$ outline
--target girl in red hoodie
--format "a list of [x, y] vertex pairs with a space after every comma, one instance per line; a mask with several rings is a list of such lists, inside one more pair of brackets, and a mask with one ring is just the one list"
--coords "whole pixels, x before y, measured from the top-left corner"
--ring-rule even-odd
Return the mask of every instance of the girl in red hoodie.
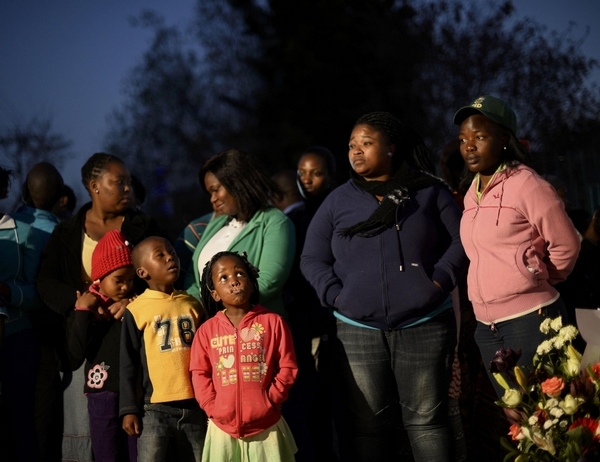
[[217, 305], [218, 313], [198, 329], [193, 341], [190, 364], [195, 397], [210, 419], [203, 454], [203, 460], [254, 461], [293, 461], [297, 446], [280, 410], [297, 375], [297, 367], [291, 334], [284, 320], [278, 315], [258, 305], [258, 271], [245, 257], [234, 252], [219, 252], [207, 263], [202, 276], [202, 297], [205, 308], [211, 313], [211, 305]]

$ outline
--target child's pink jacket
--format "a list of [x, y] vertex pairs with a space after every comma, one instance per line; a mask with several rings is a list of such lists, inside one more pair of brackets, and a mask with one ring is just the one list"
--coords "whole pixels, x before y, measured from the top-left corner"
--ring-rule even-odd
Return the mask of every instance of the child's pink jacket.
[[256, 304], [246, 315], [236, 329], [221, 311], [200, 326], [194, 338], [191, 352], [190, 367], [195, 397], [208, 416], [221, 430], [236, 438], [258, 434], [276, 423], [281, 417], [280, 406], [288, 398], [288, 392], [295, 380], [298, 369], [291, 334], [284, 320], [278, 315]]
[[559, 297], [553, 285], [566, 279], [574, 267], [580, 248], [580, 242], [574, 227], [554, 189], [530, 168], [521, 164], [498, 171], [478, 202], [476, 192], [477, 181], [473, 182], [465, 197], [460, 231], [462, 244], [470, 260], [468, 275], [468, 290], [477, 320], [488, 324], [514, 318], [550, 304]]

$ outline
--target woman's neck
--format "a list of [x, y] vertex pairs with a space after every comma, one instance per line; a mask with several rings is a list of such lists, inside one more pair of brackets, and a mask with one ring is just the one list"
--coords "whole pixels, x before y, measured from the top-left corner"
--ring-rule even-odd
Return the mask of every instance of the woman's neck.
[[86, 220], [92, 219], [95, 221], [105, 223], [112, 221], [110, 220], [122, 219], [123, 215], [123, 211], [114, 212], [112, 211], [107, 211], [101, 208], [99, 204], [92, 202], [92, 207], [88, 211], [86, 215]]
[[92, 206], [86, 213], [84, 225], [84, 230], [89, 237], [96, 241], [103, 237], [106, 232], [110, 230], [120, 230], [124, 217], [122, 212], [108, 212], [103, 210], [98, 206], [92, 203]]

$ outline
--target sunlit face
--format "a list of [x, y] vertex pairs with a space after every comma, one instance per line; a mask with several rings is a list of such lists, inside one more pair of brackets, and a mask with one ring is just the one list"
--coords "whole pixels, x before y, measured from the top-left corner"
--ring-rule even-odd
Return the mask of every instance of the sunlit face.
[[219, 214], [224, 214], [230, 216], [237, 216], [239, 212], [237, 201], [225, 188], [218, 179], [212, 172], [207, 172], [204, 178], [205, 187], [210, 195], [210, 200], [214, 210]]
[[298, 178], [305, 197], [316, 197], [324, 195], [327, 192], [331, 185], [331, 179], [327, 170], [326, 164], [320, 156], [309, 153], [302, 156], [298, 165]]
[[144, 258], [140, 269], [138, 269], [138, 273], [143, 279], [147, 275], [153, 285], [171, 284], [178, 280], [180, 269], [180, 264], [179, 259], [172, 245], [166, 239], [156, 237], [144, 242]]
[[471, 172], [479, 173], [484, 176], [490, 176], [495, 173], [502, 161], [502, 156], [504, 148], [508, 143], [508, 138], [502, 132], [501, 128], [482, 114], [473, 114], [464, 120], [460, 127], [459, 137], [461, 154]]
[[349, 143], [349, 160], [352, 167], [355, 172], [367, 180], [373, 180], [384, 181], [390, 178], [393, 174], [392, 157], [388, 155], [389, 152], [394, 153], [395, 149], [395, 145], [388, 144], [385, 135], [378, 130], [368, 125], [357, 125], [352, 131]]
[[233, 256], [225, 256], [220, 258], [213, 264], [212, 273], [212, 279], [214, 287], [211, 291], [211, 295], [215, 301], [222, 302], [224, 309], [235, 307], [238, 308], [249, 308], [249, 301], [253, 291], [253, 285], [247, 273], [247, 269], [240, 259]]
[[90, 183], [92, 201], [99, 204], [104, 211], [114, 213], [122, 212], [128, 208], [132, 202], [131, 176], [126, 166], [119, 162], [109, 162], [106, 166], [101, 176], [97, 179], [92, 180]]
[[100, 293], [110, 298], [114, 301], [117, 302], [127, 297], [130, 293], [133, 287], [133, 284], [135, 273], [133, 266], [126, 266], [110, 273], [101, 280], [99, 284], [100, 286]]

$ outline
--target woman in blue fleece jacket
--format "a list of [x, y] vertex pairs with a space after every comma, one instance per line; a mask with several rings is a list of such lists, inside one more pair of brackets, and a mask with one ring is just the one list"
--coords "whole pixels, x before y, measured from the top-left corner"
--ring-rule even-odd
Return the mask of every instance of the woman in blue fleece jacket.
[[460, 210], [443, 181], [432, 175], [433, 167], [419, 135], [390, 114], [378, 112], [362, 116], [354, 126], [349, 142], [349, 158], [352, 178], [329, 195], [311, 222], [301, 260], [302, 272], [317, 292], [322, 304], [332, 309], [337, 319], [336, 386], [342, 393], [344, 415], [342, 460], [392, 460], [397, 458], [396, 418], [401, 414], [410, 439], [415, 461], [448, 461], [451, 456], [451, 440], [447, 419], [447, 399], [451, 367], [456, 339], [456, 325], [449, 294], [468, 263], [459, 238]]

